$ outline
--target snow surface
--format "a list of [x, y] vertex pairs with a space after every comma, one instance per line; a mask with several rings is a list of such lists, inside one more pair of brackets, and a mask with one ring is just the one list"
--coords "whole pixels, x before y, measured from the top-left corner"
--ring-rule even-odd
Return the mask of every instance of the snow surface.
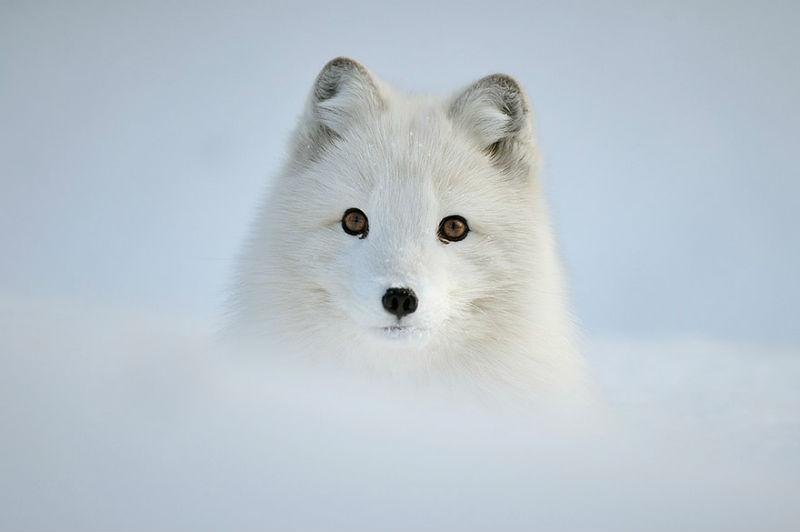
[[563, 426], [548, 419], [452, 402], [388, 384], [355, 380], [351, 376], [281, 363], [279, 357], [259, 357], [227, 351], [213, 342], [210, 324], [119, 309], [91, 308], [69, 302], [38, 304], [7, 301], [0, 305], [0, 530], [209, 530], [232, 529], [287, 530], [535, 530], [796, 530], [800, 524], [798, 492], [800, 485], [800, 355], [788, 350], [723, 345], [709, 341], [644, 343], [608, 341], [587, 341], [587, 353], [609, 405], [607, 419]]

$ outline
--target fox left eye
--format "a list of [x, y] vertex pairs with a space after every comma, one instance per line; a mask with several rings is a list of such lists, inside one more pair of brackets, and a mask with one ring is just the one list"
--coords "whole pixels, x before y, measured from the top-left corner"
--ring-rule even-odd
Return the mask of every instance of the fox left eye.
[[469, 231], [469, 227], [465, 218], [457, 215], [451, 215], [441, 220], [438, 230], [438, 237], [445, 243], [463, 240], [467, 235]]
[[358, 236], [362, 239], [366, 238], [369, 230], [368, 218], [361, 209], [353, 208], [349, 208], [343, 215], [341, 223], [344, 231], [348, 234]]

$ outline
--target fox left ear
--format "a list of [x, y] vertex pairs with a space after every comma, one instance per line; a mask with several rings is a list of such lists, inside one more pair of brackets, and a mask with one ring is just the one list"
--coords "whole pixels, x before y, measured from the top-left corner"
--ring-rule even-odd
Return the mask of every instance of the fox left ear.
[[369, 121], [372, 115], [383, 110], [385, 104], [379, 82], [361, 63], [346, 57], [337, 57], [326, 64], [316, 78], [307, 102], [306, 108], [296, 133], [296, 160], [313, 159], [328, 146], [347, 133], [356, 123]]
[[480, 79], [456, 95], [451, 101], [448, 113], [456, 125], [466, 130], [480, 148], [497, 164], [506, 168], [522, 162], [532, 154], [532, 142], [533, 138], [529, 106], [526, 96], [518, 83], [510, 76], [503, 74], [494, 74]]

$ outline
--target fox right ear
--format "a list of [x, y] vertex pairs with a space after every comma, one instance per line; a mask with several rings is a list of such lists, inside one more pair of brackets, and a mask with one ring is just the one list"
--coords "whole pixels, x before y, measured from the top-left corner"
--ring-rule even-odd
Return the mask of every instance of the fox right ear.
[[526, 161], [531, 150], [526, 147], [533, 141], [530, 109], [526, 95], [516, 80], [505, 74], [494, 74], [476, 81], [452, 98], [448, 112], [451, 119], [471, 136], [477, 147], [486, 153], [499, 166], [509, 169]]
[[366, 67], [351, 58], [339, 57], [328, 62], [317, 76], [310, 95], [301, 127], [301, 141], [309, 148], [320, 148], [344, 134], [354, 123], [367, 120], [370, 114], [377, 112], [385, 106], [378, 83]]

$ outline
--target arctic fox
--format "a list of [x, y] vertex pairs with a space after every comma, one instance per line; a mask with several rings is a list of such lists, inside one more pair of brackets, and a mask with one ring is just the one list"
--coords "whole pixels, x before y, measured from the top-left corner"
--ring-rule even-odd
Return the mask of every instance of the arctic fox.
[[464, 383], [482, 390], [494, 389], [533, 394], [582, 394], [585, 373], [566, 303], [561, 270], [537, 172], [537, 152], [527, 98], [515, 79], [501, 73], [484, 77], [446, 99], [396, 92], [355, 60], [339, 57], [327, 63], [317, 77], [290, 143], [288, 162], [274, 180], [241, 257], [234, 302], [236, 329], [324, 359], [427, 382]]

